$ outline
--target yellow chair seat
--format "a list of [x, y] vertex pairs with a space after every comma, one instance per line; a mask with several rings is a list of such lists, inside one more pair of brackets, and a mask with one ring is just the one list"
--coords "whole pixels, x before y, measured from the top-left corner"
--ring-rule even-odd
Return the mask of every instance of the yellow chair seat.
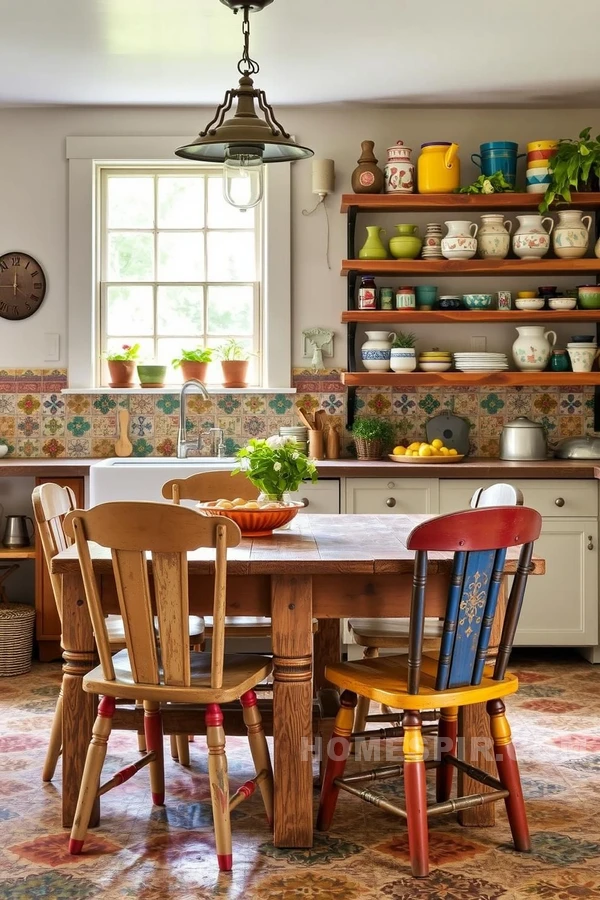
[[184, 686], [143, 684], [134, 682], [128, 651], [123, 650], [111, 657], [115, 673], [115, 681], [109, 681], [104, 678], [101, 665], [84, 675], [83, 687], [86, 692], [134, 700], [148, 700], [161, 702], [165, 696], [172, 703], [223, 703], [237, 700], [245, 692], [252, 689], [272, 672], [272, 658], [263, 656], [242, 654], [231, 654], [224, 657], [223, 685], [220, 689], [211, 688], [211, 659], [209, 654], [191, 652], [191, 683], [189, 687]]
[[482, 703], [508, 695], [518, 690], [518, 677], [508, 674], [502, 681], [494, 681], [491, 676], [493, 669], [487, 666], [480, 685], [454, 688], [442, 691], [435, 691], [435, 682], [438, 664], [437, 652], [423, 655], [419, 694], [407, 693], [407, 681], [408, 673], [406, 656], [388, 656], [330, 665], [326, 666], [326, 678], [342, 690], [348, 690], [372, 700], [397, 709], [428, 710]]

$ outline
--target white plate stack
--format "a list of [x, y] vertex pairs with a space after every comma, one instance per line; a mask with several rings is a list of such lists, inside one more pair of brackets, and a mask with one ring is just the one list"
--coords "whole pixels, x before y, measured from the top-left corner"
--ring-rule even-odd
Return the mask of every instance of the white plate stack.
[[459, 352], [453, 354], [454, 358], [455, 368], [459, 371], [476, 373], [477, 372], [495, 372], [509, 370], [508, 362], [506, 354], [502, 353], [486, 352]]

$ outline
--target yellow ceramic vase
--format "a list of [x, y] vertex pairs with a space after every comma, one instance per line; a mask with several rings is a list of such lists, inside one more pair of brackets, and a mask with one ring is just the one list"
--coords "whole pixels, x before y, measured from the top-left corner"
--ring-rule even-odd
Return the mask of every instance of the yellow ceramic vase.
[[417, 170], [418, 189], [419, 193], [451, 193], [460, 187], [460, 161], [457, 154], [459, 148], [458, 144], [447, 142], [424, 143], [421, 147], [421, 154], [418, 159]]

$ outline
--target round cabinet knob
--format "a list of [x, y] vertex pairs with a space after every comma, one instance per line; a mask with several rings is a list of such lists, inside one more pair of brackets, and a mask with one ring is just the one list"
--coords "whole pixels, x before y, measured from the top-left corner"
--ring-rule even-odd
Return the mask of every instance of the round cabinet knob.
[[305, 498], [301, 498], [301, 501], [300, 501], [303, 505], [304, 509], [305, 508], [309, 506], [309, 499]]
[[590, 550], [594, 550], [593, 537], [592, 535], [588, 535], [588, 542], [587, 549]]
[[396, 499], [392, 497], [391, 497], [386, 500], [386, 505], [390, 508], [391, 508], [395, 507], [396, 503]]
[[396, 488], [395, 487], [395, 482], [391, 481], [387, 483], [387, 487], [390, 489]]
[[563, 497], [559, 497], [555, 499], [555, 505], [558, 507], [562, 507], [565, 505], [565, 501]]

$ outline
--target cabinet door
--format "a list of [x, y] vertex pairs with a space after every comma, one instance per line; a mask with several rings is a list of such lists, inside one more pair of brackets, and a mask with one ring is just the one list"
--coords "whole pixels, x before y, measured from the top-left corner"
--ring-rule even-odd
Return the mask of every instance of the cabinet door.
[[598, 489], [596, 481], [579, 479], [511, 479], [509, 471], [506, 476], [495, 479], [441, 479], [440, 484], [440, 513], [444, 514], [469, 507], [471, 498], [476, 489], [488, 487], [498, 482], [507, 482], [522, 492], [525, 505], [534, 508], [544, 517], [563, 517], [573, 519], [598, 516]]
[[[36, 622], [36, 637], [39, 642], [59, 642], [61, 634], [60, 622], [40, 540], [36, 535], [35, 590]], [[68, 485], [74, 492], [78, 508], [84, 508], [84, 479], [80, 477], [67, 477], [65, 478], [36, 478], [36, 485], [52, 482], [64, 487]], [[40, 645], [40, 658], [56, 658], [55, 652], [47, 657]]]
[[309, 483], [301, 485], [299, 489], [291, 494], [291, 498], [296, 501], [304, 502], [304, 508], [300, 510], [300, 513], [306, 512], [314, 514], [340, 514], [340, 484], [339, 479], [330, 479], [328, 480], [320, 480], [315, 484]]
[[419, 514], [436, 513], [438, 509], [438, 479], [415, 478], [379, 479], [375, 478], [351, 478], [346, 480], [346, 513], [365, 514]]
[[544, 518], [541, 537], [536, 543], [534, 552], [545, 560], [546, 575], [529, 577], [515, 642], [518, 646], [582, 646], [598, 644], [598, 522], [594, 519]]

